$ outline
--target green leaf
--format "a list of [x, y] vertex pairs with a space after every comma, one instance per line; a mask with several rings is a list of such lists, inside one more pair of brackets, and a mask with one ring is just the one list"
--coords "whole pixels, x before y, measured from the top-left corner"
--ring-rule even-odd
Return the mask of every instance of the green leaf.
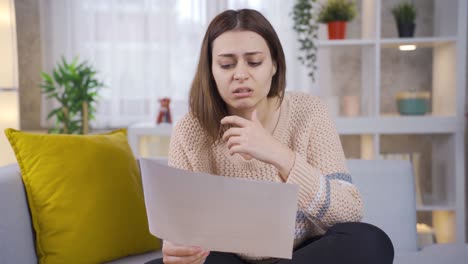
[[47, 115], [47, 119], [49, 119], [54, 116], [57, 115], [58, 112], [62, 111], [62, 108], [57, 108], [53, 110]]
[[309, 68], [313, 69], [316, 61], [315, 56], [308, 56], [308, 55], [317, 53], [315, 42], [318, 38], [317, 37], [317, 32], [318, 28], [317, 21], [317, 11], [315, 7], [317, 4], [317, 0], [296, 0], [291, 13], [293, 18], [294, 23], [293, 28], [296, 32], [298, 37], [299, 47], [300, 54], [304, 54], [304, 56], [299, 56], [298, 59], [302, 64]]
[[52, 77], [48, 74], [44, 72], [42, 72], [41, 75], [44, 80], [49, 84], [52, 84], [53, 82], [53, 81]]
[[40, 85], [40, 86], [42, 89], [43, 93], [50, 93], [54, 91], [55, 91], [55, 87], [54, 87], [50, 85]]
[[50, 128], [48, 131], [48, 133], [52, 134], [56, 134], [60, 133], [60, 129], [56, 128]]
[[55, 68], [53, 71], [53, 77], [56, 83], [60, 85], [62, 85], [63, 81], [62, 77], [59, 74]]

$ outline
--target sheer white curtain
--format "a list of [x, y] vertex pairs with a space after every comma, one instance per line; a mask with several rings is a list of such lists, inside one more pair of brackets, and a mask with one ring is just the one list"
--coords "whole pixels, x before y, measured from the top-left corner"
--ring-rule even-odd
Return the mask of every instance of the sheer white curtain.
[[[41, 18], [43, 57], [44, 70], [50, 72], [62, 55], [69, 59], [78, 56], [82, 60], [88, 60], [99, 72], [99, 76], [107, 86], [101, 90], [94, 127], [103, 128], [126, 126], [135, 122], [155, 120], [159, 105], [158, 98], [170, 97], [172, 110], [176, 120], [187, 111], [187, 103], [188, 93], [198, 60], [200, 45], [208, 23], [216, 14], [226, 8], [255, 8], [265, 14], [277, 31], [285, 50], [288, 67], [288, 90], [310, 90], [310, 85], [303, 85], [309, 81], [303, 67], [297, 63], [297, 47], [295, 34], [292, 29], [292, 19], [288, 16], [294, 1], [266, 0], [244, 1], [223, 0], [219, 1], [205, 0], [41, 0]], [[42, 117], [46, 126], [45, 118], [55, 102], [44, 100]]]

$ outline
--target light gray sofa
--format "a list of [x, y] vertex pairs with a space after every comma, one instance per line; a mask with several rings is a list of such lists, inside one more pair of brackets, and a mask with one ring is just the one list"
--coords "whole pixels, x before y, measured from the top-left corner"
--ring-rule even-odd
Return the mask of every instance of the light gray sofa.
[[[446, 264], [465, 263], [468, 258], [468, 247], [464, 245], [438, 245], [426, 248], [419, 252], [417, 248], [416, 217], [414, 187], [411, 164], [407, 161], [381, 160], [366, 161], [362, 160], [348, 160], [348, 165], [355, 183], [361, 191], [365, 205], [365, 221], [380, 227], [388, 234], [394, 244], [396, 256], [394, 263], [400, 264], [429, 263], [442, 263]], [[28, 207], [19, 169], [16, 164], [0, 167], [0, 264], [28, 264], [37, 263], [34, 245], [33, 234]], [[162, 255], [160, 251], [147, 254], [128, 257], [109, 262], [113, 264], [142, 263]]]

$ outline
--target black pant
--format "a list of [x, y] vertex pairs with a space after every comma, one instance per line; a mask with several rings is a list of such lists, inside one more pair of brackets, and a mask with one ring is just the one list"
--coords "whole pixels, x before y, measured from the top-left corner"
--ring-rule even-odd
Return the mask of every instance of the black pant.
[[[301, 244], [298, 248], [294, 250], [292, 260], [281, 259], [276, 264], [313, 264], [317, 263], [338, 264], [389, 264], [393, 263], [394, 253], [394, 249], [392, 243], [387, 235], [380, 229], [370, 224], [362, 223], [340, 223], [330, 228], [324, 235], [313, 238]], [[243, 264], [245, 263], [234, 254], [230, 253], [215, 252], [211, 252], [207, 258], [205, 264]], [[155, 259], [145, 264], [159, 264], [163, 263], [162, 259]]]

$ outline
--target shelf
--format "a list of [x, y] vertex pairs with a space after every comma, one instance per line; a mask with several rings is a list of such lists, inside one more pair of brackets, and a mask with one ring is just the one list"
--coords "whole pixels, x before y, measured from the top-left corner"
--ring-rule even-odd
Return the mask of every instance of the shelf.
[[[335, 120], [339, 134], [345, 135], [368, 134], [439, 134], [448, 134], [458, 132], [458, 123], [456, 117], [430, 116], [391, 116], [369, 117], [336, 117]], [[134, 135], [143, 135], [170, 136], [172, 131], [173, 126], [169, 124], [165, 124], [157, 125], [150, 122], [145, 123], [140, 123], [133, 125], [128, 128], [128, 133]]]
[[364, 134], [426, 134], [449, 133], [456, 133], [459, 129], [459, 124], [456, 117], [433, 116], [429, 116], [391, 116], [369, 117], [337, 117], [335, 120], [339, 134], [345, 135]]
[[319, 40], [317, 46], [320, 47], [328, 47], [347, 46], [362, 46], [373, 45], [377, 42], [376, 41], [371, 39], [345, 39], [341, 40]]
[[128, 134], [137, 135], [144, 135], [163, 136], [170, 136], [172, 131], [173, 126], [170, 124], [163, 123], [159, 125], [157, 125], [151, 122], [148, 122], [144, 123], [139, 123], [129, 126], [128, 130]]
[[455, 206], [449, 205], [419, 205], [421, 206], [417, 206], [416, 210], [420, 212], [424, 212], [441, 211], [454, 211], [456, 210]]
[[457, 39], [456, 37], [422, 37], [420, 38], [392, 38], [380, 39], [379, 41], [371, 39], [354, 39], [332, 40], [319, 40], [317, 46], [320, 47], [326, 47], [349, 46], [366, 46], [373, 45], [380, 41], [382, 48], [392, 48], [407, 44], [416, 44], [420, 47], [433, 47], [448, 44], [455, 43]]
[[393, 38], [381, 39], [380, 41], [382, 48], [395, 48], [399, 46], [400, 45], [405, 45], [414, 44], [418, 46], [419, 47], [434, 47], [447, 44], [456, 43], [457, 38], [455, 37], [423, 37], [421, 38]]

